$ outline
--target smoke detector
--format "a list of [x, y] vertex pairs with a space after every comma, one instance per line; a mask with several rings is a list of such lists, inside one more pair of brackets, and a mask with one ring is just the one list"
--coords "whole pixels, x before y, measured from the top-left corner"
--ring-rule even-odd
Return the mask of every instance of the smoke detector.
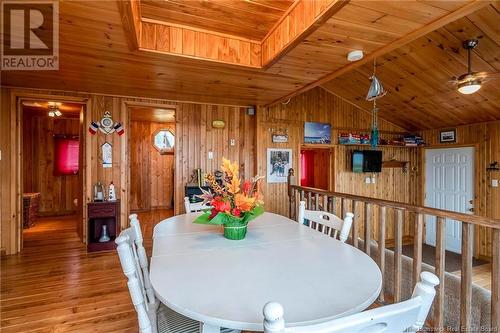
[[363, 51], [359, 50], [355, 50], [350, 52], [347, 54], [347, 60], [351, 62], [358, 61], [362, 59], [364, 55], [363, 56]]

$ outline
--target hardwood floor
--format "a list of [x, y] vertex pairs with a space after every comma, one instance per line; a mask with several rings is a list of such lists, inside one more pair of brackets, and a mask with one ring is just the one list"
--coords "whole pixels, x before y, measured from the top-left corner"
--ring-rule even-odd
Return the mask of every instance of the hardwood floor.
[[[67, 217], [41, 218], [34, 227], [24, 231], [24, 248], [21, 254], [5, 257], [1, 261], [1, 294], [0, 305], [1, 316], [0, 324], [3, 333], [18, 332], [138, 332], [136, 317], [117, 255], [114, 251], [105, 253], [87, 254], [86, 248], [77, 237], [75, 226], [75, 221]], [[148, 252], [151, 247], [152, 229], [156, 223], [172, 215], [172, 210], [161, 210], [138, 214], [142, 226]]]
[[[483, 265], [477, 266], [472, 268], [472, 282], [486, 289], [491, 290], [491, 264], [485, 264]], [[452, 273], [453, 274], [457, 276], [461, 276], [461, 271], [459, 270]]]

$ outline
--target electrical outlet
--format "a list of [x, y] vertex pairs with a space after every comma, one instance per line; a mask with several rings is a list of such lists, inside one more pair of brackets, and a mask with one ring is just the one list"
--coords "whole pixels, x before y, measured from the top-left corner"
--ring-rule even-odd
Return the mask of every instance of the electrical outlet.
[[230, 146], [235, 146], [235, 139], [230, 139]]
[[368, 184], [372, 183], [371, 182], [371, 178], [370, 177], [366, 177], [365, 179], [365, 183]]
[[492, 179], [491, 184], [492, 187], [497, 187], [499, 186], [499, 182], [498, 179]]
[[211, 160], [214, 158], [214, 154], [213, 151], [209, 151], [208, 154], [208, 159]]
[[376, 179], [375, 176], [372, 176], [371, 179], [371, 183], [374, 184], [376, 183]]

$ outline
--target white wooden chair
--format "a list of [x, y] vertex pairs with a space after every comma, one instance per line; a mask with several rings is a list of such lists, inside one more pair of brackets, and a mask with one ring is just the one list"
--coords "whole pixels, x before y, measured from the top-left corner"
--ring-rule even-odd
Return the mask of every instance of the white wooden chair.
[[300, 201], [299, 205], [299, 209], [298, 222], [305, 225], [305, 220], [309, 220], [309, 225], [312, 229], [312, 222], [316, 223], [314, 229], [319, 230], [319, 225], [322, 225], [322, 232], [330, 234], [333, 233], [333, 237], [337, 239], [337, 234], [340, 241], [345, 242], [348, 238], [351, 226], [353, 222], [353, 213], [348, 212], [343, 220], [332, 213], [321, 211], [306, 210], [305, 205], [306, 205], [305, 201]]
[[148, 262], [147, 256], [143, 244], [143, 238], [138, 219], [135, 213], [130, 216], [130, 228], [123, 230], [115, 241], [118, 246], [117, 249], [122, 268], [128, 280], [128, 287], [132, 301], [138, 315], [139, 331], [143, 333], [171, 332], [196, 333], [200, 332], [200, 323], [179, 314], [160, 303], [156, 299], [149, 279]]
[[[149, 277], [148, 260], [145, 249], [143, 245], [143, 238], [137, 214], [130, 214], [130, 228], [123, 230], [115, 241], [118, 246], [117, 249], [122, 268], [128, 280], [128, 286], [132, 301], [138, 315], [139, 331], [142, 333], [201, 333], [201, 323], [184, 316], [172, 310], [159, 302], [156, 298]], [[240, 331], [225, 328], [221, 328], [221, 333], [237, 333]]]
[[192, 203], [189, 199], [188, 197], [184, 197], [185, 212], [187, 213], [194, 212], [199, 212], [206, 209], [210, 209], [213, 207], [207, 204], [203, 204], [202, 202], [198, 202]]
[[274, 302], [270, 302], [265, 305], [263, 310], [264, 318], [264, 333], [338, 333], [342, 332], [359, 333], [387, 333], [416, 332], [422, 328], [424, 324], [436, 294], [435, 290], [435, 286], [439, 284], [439, 278], [430, 272], [422, 272], [420, 276], [422, 280], [416, 284], [412, 296], [409, 300], [398, 303], [377, 308], [359, 313], [317, 324], [293, 327], [285, 327], [284, 314], [283, 307], [278, 303]]

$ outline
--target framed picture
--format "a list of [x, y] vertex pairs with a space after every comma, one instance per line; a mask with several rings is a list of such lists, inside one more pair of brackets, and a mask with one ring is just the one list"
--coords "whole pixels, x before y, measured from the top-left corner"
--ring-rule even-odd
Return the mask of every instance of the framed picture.
[[452, 143], [456, 142], [456, 129], [452, 129], [450, 130], [444, 130], [440, 131], [440, 143]]
[[288, 172], [292, 165], [292, 149], [283, 149], [267, 148], [267, 183], [287, 183]]
[[304, 143], [315, 144], [331, 144], [331, 125], [327, 123], [305, 122], [304, 129]]
[[288, 141], [288, 135], [286, 134], [273, 134], [272, 137], [272, 142], [275, 143], [287, 143]]

